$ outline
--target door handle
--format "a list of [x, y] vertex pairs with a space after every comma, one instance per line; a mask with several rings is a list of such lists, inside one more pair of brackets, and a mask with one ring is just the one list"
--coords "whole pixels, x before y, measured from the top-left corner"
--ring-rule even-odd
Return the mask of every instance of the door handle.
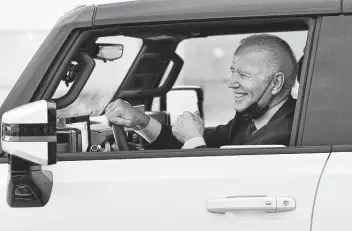
[[268, 213], [282, 212], [294, 210], [296, 207], [296, 203], [294, 198], [284, 197], [276, 197], [254, 196], [230, 197], [218, 199], [209, 200], [207, 204], [207, 208], [208, 212], [213, 213], [224, 214], [228, 212], [247, 211], [260, 211]]

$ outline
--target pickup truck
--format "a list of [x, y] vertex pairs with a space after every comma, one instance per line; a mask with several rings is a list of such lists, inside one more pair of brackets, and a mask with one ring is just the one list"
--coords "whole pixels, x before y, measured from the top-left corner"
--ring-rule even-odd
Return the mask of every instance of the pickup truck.
[[[0, 108], [1, 122], [0, 192], [1, 230], [86, 230], [230, 230], [310, 231], [352, 230], [349, 214], [352, 208], [352, 188], [349, 184], [352, 180], [352, 107], [348, 103], [352, 96], [352, 0], [246, 0], [181, 0], [175, 1], [151, 0], [84, 6], [74, 9], [60, 18], [29, 63]], [[167, 150], [144, 150], [142, 139], [131, 130], [109, 124], [104, 121], [104, 110], [109, 103], [120, 97], [165, 124], [172, 124], [171, 108], [188, 102], [201, 111], [201, 116], [206, 119], [210, 110], [205, 107], [213, 97], [219, 105], [230, 100], [214, 94], [209, 97], [212, 88], [204, 87], [202, 78], [212, 64], [199, 61], [198, 65], [188, 65], [190, 50], [179, 51], [182, 44], [191, 41], [220, 41], [223, 35], [235, 48], [240, 36], [255, 33], [285, 33], [304, 32], [305, 36], [300, 58], [300, 73], [297, 77], [298, 93], [290, 146], [228, 146], [219, 148]], [[190, 67], [200, 72], [199, 82], [192, 82], [193, 86], [180, 87], [176, 83]], [[200, 46], [198, 56], [207, 57], [208, 46]], [[98, 70], [107, 70], [113, 78], [108, 81]], [[96, 88], [101, 88], [104, 94], [97, 94]], [[227, 64], [220, 59], [215, 65]], [[223, 57], [218, 48], [216, 55]], [[293, 42], [297, 37], [288, 36]]]

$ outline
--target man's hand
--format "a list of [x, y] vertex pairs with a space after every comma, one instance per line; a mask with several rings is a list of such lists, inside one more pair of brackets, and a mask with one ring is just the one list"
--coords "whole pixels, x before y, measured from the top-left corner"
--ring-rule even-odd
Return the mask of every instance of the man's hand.
[[198, 137], [202, 137], [204, 133], [204, 123], [201, 117], [200, 116], [198, 111], [193, 114], [189, 112], [184, 112], [183, 115], [179, 116], [177, 120], [172, 128], [173, 135], [181, 142], [184, 143], [193, 138]]
[[114, 102], [110, 103], [107, 107], [105, 111], [105, 115], [108, 121], [112, 123], [117, 125], [121, 125], [128, 128], [138, 129], [142, 129], [146, 127], [149, 123], [150, 119], [148, 115], [145, 114], [137, 109], [132, 107], [131, 105], [124, 101], [120, 99], [118, 99]]

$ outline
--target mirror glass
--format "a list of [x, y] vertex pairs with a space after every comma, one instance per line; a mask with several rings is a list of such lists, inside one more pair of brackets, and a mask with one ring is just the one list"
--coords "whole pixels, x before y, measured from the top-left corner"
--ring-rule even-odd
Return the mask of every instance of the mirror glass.
[[97, 46], [99, 47], [99, 51], [96, 58], [109, 61], [113, 61], [118, 59], [122, 57], [123, 53], [123, 48], [124, 48], [122, 44], [116, 44], [102, 43], [98, 43]]

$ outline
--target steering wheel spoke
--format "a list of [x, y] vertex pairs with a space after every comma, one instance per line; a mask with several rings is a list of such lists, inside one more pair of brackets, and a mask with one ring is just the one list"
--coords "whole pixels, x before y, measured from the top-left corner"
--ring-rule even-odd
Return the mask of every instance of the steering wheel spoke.
[[116, 145], [117, 145], [118, 150], [123, 151], [128, 151], [129, 149], [129, 147], [127, 137], [123, 126], [112, 124], [112, 129]]

